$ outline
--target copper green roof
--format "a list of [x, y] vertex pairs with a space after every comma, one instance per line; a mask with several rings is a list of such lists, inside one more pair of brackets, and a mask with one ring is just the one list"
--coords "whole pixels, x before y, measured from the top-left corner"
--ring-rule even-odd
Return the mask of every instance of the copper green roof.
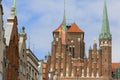
[[65, 31], [66, 31], [66, 19], [65, 6], [65, 0], [64, 1], [64, 13], [62, 25], [62, 30]]
[[101, 32], [99, 36], [99, 39], [112, 39], [112, 37], [110, 32], [109, 23], [107, 12], [106, 0], [104, 1], [104, 5], [103, 14], [102, 26]]
[[[65, 0], [64, 1], [64, 13], [62, 25], [62, 35], [63, 33], [62, 38], [62, 43], [65, 44], [66, 44], [66, 41], [64, 40], [66, 37], [66, 19], [65, 6]], [[64, 33], [65, 33], [65, 34], [64, 35]]]
[[14, 0], [12, 8], [13, 7], [15, 10], [14, 11], [14, 15], [16, 15], [16, 0]]

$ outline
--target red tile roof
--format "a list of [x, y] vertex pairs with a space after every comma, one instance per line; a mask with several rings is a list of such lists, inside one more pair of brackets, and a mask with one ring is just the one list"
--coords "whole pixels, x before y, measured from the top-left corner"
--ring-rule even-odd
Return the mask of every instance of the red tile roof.
[[112, 63], [112, 70], [114, 70], [116, 68], [120, 67], [120, 63]]
[[[74, 24], [71, 24], [70, 28], [67, 28], [67, 32], [83, 32], [83, 30], [82, 30], [78, 27], [76, 23], [72, 23]], [[61, 31], [62, 27], [62, 23], [57, 29], [52, 32], [59, 32], [60, 29]]]
[[52, 32], [59, 32], [60, 29], [61, 31], [62, 27], [62, 23], [57, 29]]
[[77, 25], [76, 23], [73, 23], [69, 29], [68, 28], [67, 32], [83, 32]]

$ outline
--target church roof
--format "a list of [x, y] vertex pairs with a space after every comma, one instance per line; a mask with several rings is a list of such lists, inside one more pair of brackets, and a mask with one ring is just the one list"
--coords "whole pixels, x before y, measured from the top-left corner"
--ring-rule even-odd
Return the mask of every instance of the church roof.
[[67, 32], [83, 32], [77, 25], [76, 23], [73, 23], [70, 28], [68, 28]]
[[120, 63], [112, 63], [112, 70], [114, 70], [116, 68], [120, 67]]
[[[80, 29], [76, 23], [71, 24], [70, 26], [69, 25], [66, 26], [67, 27], [67, 32], [78, 32], [79, 33], [84, 31]], [[56, 29], [53, 32], [59, 32], [59, 30], [61, 30], [62, 29], [62, 24]], [[68, 27], [67, 26], [68, 26]]]

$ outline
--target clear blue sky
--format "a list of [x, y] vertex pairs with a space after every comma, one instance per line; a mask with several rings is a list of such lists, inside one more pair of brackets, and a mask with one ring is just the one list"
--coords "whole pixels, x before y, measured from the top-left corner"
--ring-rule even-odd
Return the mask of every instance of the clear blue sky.
[[[29, 37], [30, 35], [30, 42], [31, 48], [34, 54], [40, 59], [44, 59], [44, 56], [48, 54], [48, 52], [51, 52], [51, 43], [53, 39], [52, 35], [52, 31], [58, 27], [61, 23], [63, 18], [63, 12], [64, 0], [17, 0], [17, 8], [18, 26], [20, 32], [21, 27], [24, 26], [25, 26], [27, 35]], [[69, 18], [69, 22], [76, 22], [81, 29], [84, 30], [85, 34], [86, 51], [86, 55], [88, 52], [88, 48], [93, 45], [93, 39], [96, 38], [98, 43], [98, 37], [101, 30], [102, 21], [103, 7], [104, 0], [66, 0], [66, 15], [68, 20]], [[120, 19], [120, 0], [107, 0], [108, 14], [110, 27], [113, 38], [113, 46], [112, 55], [113, 62], [120, 62]], [[10, 14], [10, 10], [13, 3], [13, 0], [4, 0], [2, 1], [4, 12], [4, 27], [6, 27], [6, 20], [7, 18]], [[27, 42], [28, 44], [28, 40], [27, 38]]]

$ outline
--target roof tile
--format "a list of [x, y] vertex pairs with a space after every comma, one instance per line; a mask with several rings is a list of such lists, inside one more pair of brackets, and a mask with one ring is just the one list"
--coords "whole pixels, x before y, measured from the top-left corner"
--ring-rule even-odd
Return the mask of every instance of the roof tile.
[[[82, 30], [78, 27], [76, 23], [71, 24], [71, 27], [69, 28], [67, 28], [67, 32], [83, 32], [83, 30]], [[60, 29], [62, 29], [62, 23], [57, 29], [52, 32], [59, 32]]]

